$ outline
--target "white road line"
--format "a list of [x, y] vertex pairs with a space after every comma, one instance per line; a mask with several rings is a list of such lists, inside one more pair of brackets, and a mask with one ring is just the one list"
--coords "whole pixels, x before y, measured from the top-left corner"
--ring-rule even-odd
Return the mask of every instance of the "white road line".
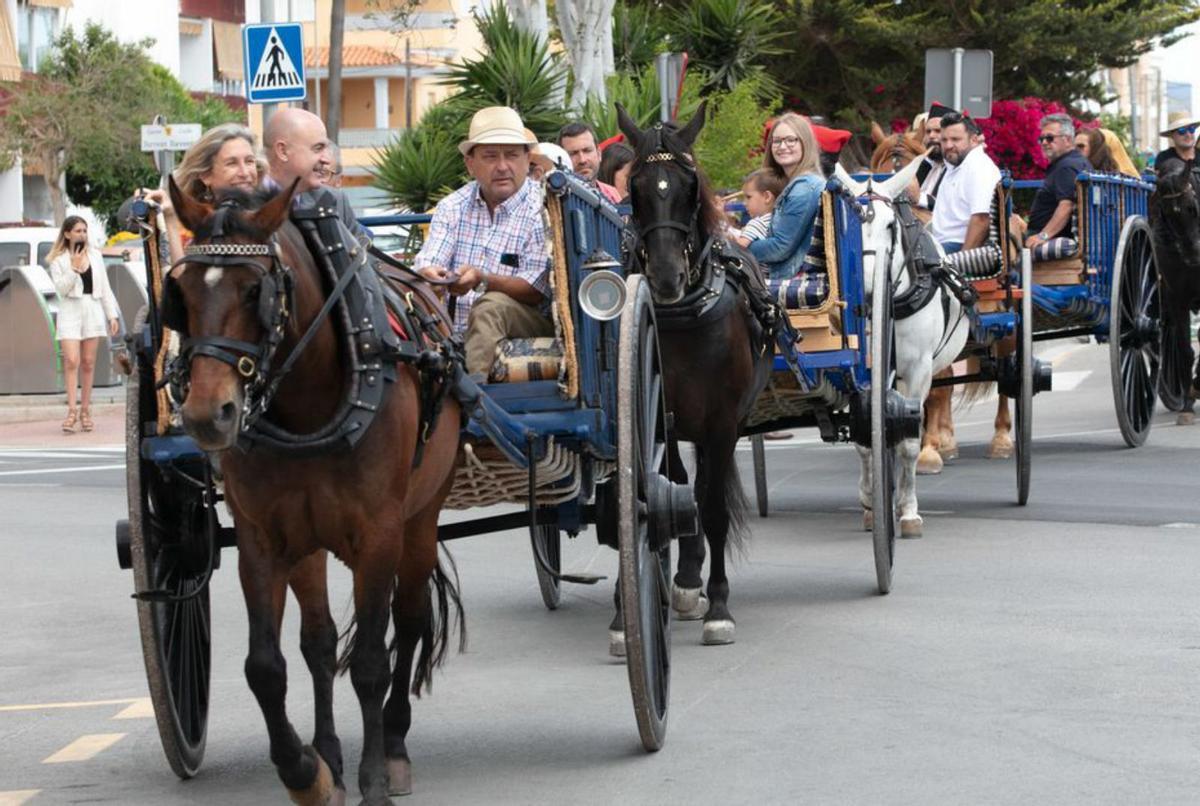
[[58, 468], [49, 468], [30, 470], [22, 470], [0, 471], [0, 477], [11, 476], [41, 475], [46, 474], [71, 473], [119, 469], [125, 469], [125, 463], [118, 464], [99, 465]]
[[8, 712], [35, 711], [65, 709], [84, 708], [117, 705], [129, 705], [139, 702], [142, 698], [116, 698], [91, 701], [76, 701], [24, 704], [4, 705], [0, 706], [0, 713]]
[[82, 736], [42, 761], [44, 764], [77, 762], [90, 760], [125, 737], [126, 733], [112, 733], [108, 734], [91, 734]]
[[35, 788], [31, 790], [20, 790], [0, 791], [0, 806], [21, 806], [42, 791]]
[[1054, 371], [1052, 381], [1052, 391], [1057, 392], [1065, 392], [1074, 390], [1093, 373], [1091, 370], [1080, 370], [1078, 371]]
[[154, 712], [152, 702], [150, 698], [141, 698], [128, 706], [115, 715], [112, 719], [133, 719], [154, 718]]
[[1160, 524], [1160, 528], [1183, 529], [1200, 529], [1200, 523], [1184, 522], [1171, 522], [1171, 523]]

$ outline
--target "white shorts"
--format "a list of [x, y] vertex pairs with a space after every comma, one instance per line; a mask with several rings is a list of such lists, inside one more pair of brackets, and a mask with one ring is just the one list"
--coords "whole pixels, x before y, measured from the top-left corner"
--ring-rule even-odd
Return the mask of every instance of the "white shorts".
[[78, 298], [60, 298], [56, 327], [58, 340], [79, 340], [108, 336], [103, 306], [100, 301], [91, 296]]

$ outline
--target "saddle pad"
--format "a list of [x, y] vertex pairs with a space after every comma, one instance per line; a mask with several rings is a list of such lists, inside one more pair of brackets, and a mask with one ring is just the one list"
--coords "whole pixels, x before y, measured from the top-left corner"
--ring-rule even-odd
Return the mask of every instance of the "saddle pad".
[[829, 291], [828, 275], [823, 271], [802, 272], [787, 280], [769, 280], [767, 284], [771, 297], [778, 305], [787, 310], [798, 311], [820, 308], [827, 299]]
[[1032, 259], [1036, 262], [1059, 260], [1074, 256], [1078, 251], [1078, 244], [1074, 239], [1058, 237], [1050, 239], [1043, 243], [1037, 245], [1033, 250]]
[[504, 339], [497, 346], [495, 359], [489, 373], [489, 383], [507, 383], [550, 380], [558, 380], [563, 358], [562, 346], [559, 339], [552, 337]]

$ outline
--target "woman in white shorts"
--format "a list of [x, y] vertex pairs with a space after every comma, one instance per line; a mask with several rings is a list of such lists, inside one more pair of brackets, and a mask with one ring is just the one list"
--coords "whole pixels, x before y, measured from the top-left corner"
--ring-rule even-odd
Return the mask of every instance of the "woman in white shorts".
[[[94, 427], [90, 409], [96, 357], [100, 338], [116, 336], [119, 330], [118, 306], [108, 282], [103, 257], [99, 249], [88, 243], [87, 223], [79, 216], [69, 216], [65, 220], [54, 245], [47, 257], [50, 272], [58, 297], [57, 337], [60, 343], [68, 407], [67, 417], [62, 424], [63, 433], [74, 433], [77, 423], [86, 433]], [[76, 407], [76, 384], [81, 385], [80, 406]]]

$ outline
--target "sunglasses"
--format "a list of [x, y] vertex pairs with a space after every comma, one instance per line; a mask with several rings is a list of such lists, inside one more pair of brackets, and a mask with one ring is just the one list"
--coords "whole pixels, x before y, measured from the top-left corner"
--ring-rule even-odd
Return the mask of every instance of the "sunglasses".
[[1066, 137], [1067, 135], [1058, 134], [1054, 135], [1048, 135], [1042, 135], [1037, 138], [1039, 143], [1049, 143], [1053, 142], [1057, 138], [1062, 137]]
[[1198, 128], [1196, 124], [1181, 127], [1174, 129], [1172, 133], [1181, 136], [1195, 134]]

